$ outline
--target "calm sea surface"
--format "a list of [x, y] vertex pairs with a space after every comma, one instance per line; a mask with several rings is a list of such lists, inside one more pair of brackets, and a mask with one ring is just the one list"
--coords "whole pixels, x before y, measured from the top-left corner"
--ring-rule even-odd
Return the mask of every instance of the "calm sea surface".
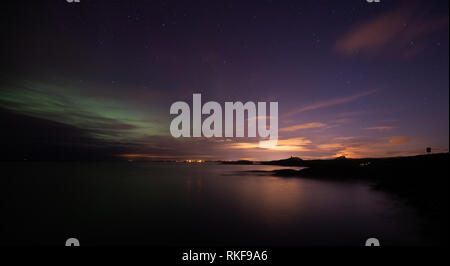
[[82, 244], [204, 245], [238, 245], [285, 246], [320, 245], [363, 245], [367, 238], [376, 237], [385, 245], [412, 245], [421, 244], [420, 220], [411, 209], [388, 194], [371, 189], [368, 183], [275, 177], [258, 171], [265, 171], [284, 168], [278, 166], [164, 163], [1, 163], [3, 173], [1, 178], [2, 230], [1, 244], [62, 244], [68, 237], [77, 237]]

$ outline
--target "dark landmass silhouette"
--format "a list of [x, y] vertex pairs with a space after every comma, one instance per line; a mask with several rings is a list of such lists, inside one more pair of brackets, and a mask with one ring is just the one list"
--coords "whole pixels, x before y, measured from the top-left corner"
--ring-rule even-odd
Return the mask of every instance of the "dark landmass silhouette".
[[261, 162], [261, 164], [269, 165], [273, 165], [290, 166], [303, 166], [305, 163], [305, 161], [300, 158], [296, 157], [291, 157], [287, 159], [284, 159], [275, 161], [271, 161]]

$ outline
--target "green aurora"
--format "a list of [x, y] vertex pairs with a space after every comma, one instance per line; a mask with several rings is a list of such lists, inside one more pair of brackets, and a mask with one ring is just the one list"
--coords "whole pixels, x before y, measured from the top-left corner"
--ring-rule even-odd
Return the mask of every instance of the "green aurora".
[[100, 140], [117, 143], [126, 142], [139, 142], [149, 136], [163, 136], [168, 135], [167, 128], [160, 118], [162, 112], [151, 106], [145, 109], [137, 108], [136, 103], [127, 102], [126, 99], [122, 101], [99, 96], [91, 96], [83, 95], [73, 88], [65, 86], [63, 90], [58, 86], [36, 82], [22, 82], [24, 84], [4, 86], [0, 89], [0, 107], [22, 114], [37, 118], [44, 119], [65, 124], [86, 130], [95, 138]]

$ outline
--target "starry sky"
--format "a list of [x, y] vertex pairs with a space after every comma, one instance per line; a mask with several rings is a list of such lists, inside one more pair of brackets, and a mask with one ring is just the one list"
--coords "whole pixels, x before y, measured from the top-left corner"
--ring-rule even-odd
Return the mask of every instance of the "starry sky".
[[[1, 160], [134, 159], [268, 160], [296, 156], [307, 159], [345, 156], [354, 158], [414, 155], [424, 153], [427, 146], [435, 152], [449, 152], [449, 29], [448, 0], [418, 1], [383, 0], [379, 3], [369, 3], [364, 0], [277, 1], [273, 0], [243, 1], [206, 1], [82, 0], [78, 3], [56, 0], [52, 1], [9, 1], [2, 5], [1, 27], [2, 33], [0, 72]], [[168, 112], [172, 103], [180, 100], [192, 103], [192, 93], [202, 93], [202, 102], [249, 101], [279, 102], [279, 142], [275, 148], [258, 148], [259, 138], [172, 138], [169, 128], [172, 117]]]

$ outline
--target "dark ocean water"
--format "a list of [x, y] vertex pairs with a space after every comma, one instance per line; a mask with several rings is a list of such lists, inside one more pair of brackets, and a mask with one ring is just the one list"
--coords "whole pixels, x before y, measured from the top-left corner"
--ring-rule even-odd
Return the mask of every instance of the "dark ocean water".
[[198, 245], [208, 246], [223, 245], [243, 246], [248, 245], [273, 246], [348, 245], [362, 246], [367, 238], [377, 237], [383, 245], [417, 245], [423, 243], [420, 220], [412, 210], [401, 202], [382, 192], [373, 190], [367, 183], [276, 177], [255, 171], [284, 168], [278, 166], [162, 163], [41, 163], [3, 163], [1, 181], [1, 244], [52, 244], [63, 245], [68, 237], [77, 237], [83, 245], [95, 244]]

